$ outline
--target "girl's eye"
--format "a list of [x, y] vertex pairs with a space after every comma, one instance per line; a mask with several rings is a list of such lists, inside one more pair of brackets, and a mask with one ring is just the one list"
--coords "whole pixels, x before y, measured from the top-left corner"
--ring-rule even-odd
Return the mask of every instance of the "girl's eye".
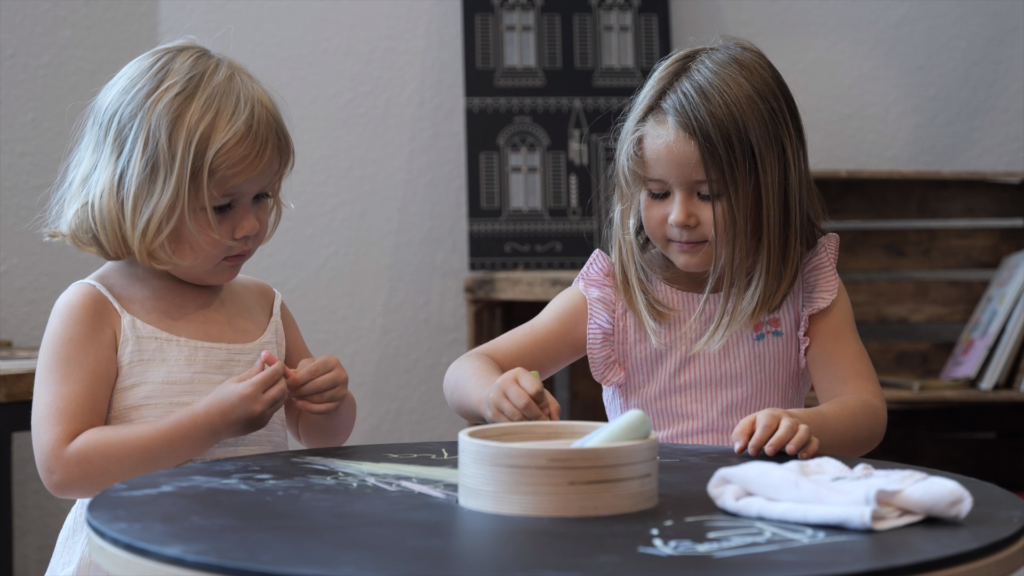
[[230, 212], [234, 205], [230, 202], [225, 204], [214, 206], [212, 208], [213, 213], [216, 215], [222, 215]]
[[268, 200], [272, 199], [272, 194], [268, 192], [261, 192], [254, 197], [254, 201], [257, 202]]
[[711, 194], [707, 192], [697, 192], [697, 199], [701, 202], [711, 202], [713, 198]]
[[647, 193], [649, 198], [656, 201], [663, 200], [669, 197], [669, 192], [667, 191], [660, 192], [648, 190]]

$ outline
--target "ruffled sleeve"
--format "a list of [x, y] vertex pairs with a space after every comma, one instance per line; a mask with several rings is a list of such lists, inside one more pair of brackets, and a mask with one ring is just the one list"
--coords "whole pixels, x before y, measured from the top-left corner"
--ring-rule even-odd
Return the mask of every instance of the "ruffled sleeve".
[[620, 385], [624, 380], [625, 371], [615, 352], [615, 334], [618, 297], [615, 286], [612, 260], [602, 251], [596, 249], [572, 284], [578, 285], [588, 302], [587, 342], [587, 351], [590, 368], [595, 380], [606, 386]]
[[798, 334], [800, 345], [799, 366], [801, 370], [806, 366], [806, 350], [811, 341], [806, 335], [810, 316], [826, 308], [837, 297], [840, 281], [836, 266], [839, 250], [839, 236], [831, 232], [819, 239], [816, 246], [804, 259], [801, 275], [802, 296], [801, 307], [801, 320]]

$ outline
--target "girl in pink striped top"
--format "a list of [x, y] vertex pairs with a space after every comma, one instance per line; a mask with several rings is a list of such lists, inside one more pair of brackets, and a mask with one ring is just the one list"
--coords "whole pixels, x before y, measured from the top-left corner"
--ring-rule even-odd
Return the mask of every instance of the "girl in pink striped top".
[[[760, 50], [746, 41], [729, 39], [719, 44], [675, 53], [659, 64], [632, 103], [617, 139], [609, 255], [596, 250], [572, 286], [556, 297], [535, 319], [465, 354], [449, 368], [444, 385], [447, 402], [469, 421], [497, 422], [559, 418], [560, 407], [529, 369], [546, 377], [586, 354], [595, 379], [604, 386], [604, 400], [609, 419], [635, 407], [647, 412], [662, 442], [731, 445], [738, 452], [813, 456], [818, 453], [858, 456], [870, 451], [883, 437], [887, 411], [874, 370], [857, 333], [850, 301], [836, 270], [839, 238], [822, 230], [824, 208], [809, 171], [805, 137], [795, 102], [781, 75]], [[803, 398], [813, 383], [820, 405], [804, 409]]]

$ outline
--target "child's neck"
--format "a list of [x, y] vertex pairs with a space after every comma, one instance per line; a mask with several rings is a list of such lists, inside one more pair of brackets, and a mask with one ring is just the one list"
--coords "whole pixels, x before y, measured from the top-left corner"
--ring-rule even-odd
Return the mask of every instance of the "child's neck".
[[[655, 267], [656, 273], [661, 280], [670, 286], [680, 291], [691, 293], [705, 293], [710, 277], [710, 271], [700, 272], [688, 272], [678, 269], [670, 260], [659, 254]], [[717, 286], [712, 286], [711, 293], [721, 292], [720, 281]]]
[[129, 278], [139, 287], [149, 293], [169, 300], [185, 300], [193, 307], [203, 308], [216, 302], [223, 295], [224, 285], [204, 285], [194, 284], [181, 279], [167, 271], [143, 265], [134, 259], [130, 259], [111, 263], [114, 267], [120, 268], [124, 277]]

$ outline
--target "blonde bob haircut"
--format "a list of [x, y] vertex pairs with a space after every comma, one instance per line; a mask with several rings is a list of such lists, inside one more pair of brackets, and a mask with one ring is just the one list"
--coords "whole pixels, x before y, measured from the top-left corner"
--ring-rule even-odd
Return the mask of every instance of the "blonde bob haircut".
[[619, 129], [614, 164], [614, 191], [609, 224], [616, 285], [628, 309], [638, 318], [656, 345], [662, 345], [657, 326], [677, 313], [655, 295], [653, 281], [671, 263], [659, 253], [645, 233], [641, 218], [641, 201], [644, 188], [643, 140], [649, 128], [663, 126], [693, 141], [702, 159], [715, 205], [715, 219], [722, 218], [722, 237], [717, 238], [707, 285], [693, 319], [700, 317], [714, 288], [721, 288], [721, 300], [708, 330], [694, 343], [693, 352], [720, 346], [728, 336], [781, 308], [799, 277], [802, 261], [823, 234], [824, 205], [809, 171], [806, 141], [796, 102], [781, 75], [760, 50], [747, 41], [725, 37], [713, 45], [675, 52], [659, 63], [632, 102]]
[[186, 39], [156, 47], [129, 63], [104, 86], [78, 122], [72, 148], [51, 191], [43, 232], [48, 239], [64, 242], [112, 261], [134, 258], [145, 266], [165, 268], [178, 263], [169, 239], [176, 224], [183, 220], [193, 232], [197, 231], [195, 218], [205, 212], [213, 230], [220, 231], [210, 202], [218, 192], [210, 189], [214, 180], [238, 183], [256, 174], [269, 163], [276, 162], [277, 170], [267, 190], [272, 196], [268, 240], [280, 222], [283, 205], [279, 189], [294, 163], [293, 143], [277, 106], [264, 87], [239, 64]]

